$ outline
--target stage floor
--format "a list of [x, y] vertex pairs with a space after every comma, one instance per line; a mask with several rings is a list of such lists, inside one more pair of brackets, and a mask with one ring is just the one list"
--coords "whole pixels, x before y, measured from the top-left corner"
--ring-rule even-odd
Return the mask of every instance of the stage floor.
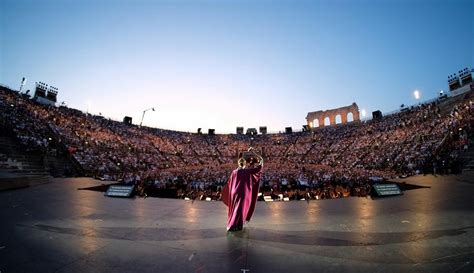
[[0, 192], [0, 272], [65, 272], [236, 272], [470, 272], [474, 272], [474, 173], [458, 176], [420, 176], [402, 180], [408, 183], [431, 187], [407, 191], [402, 196], [379, 199], [355, 198], [331, 200], [258, 203], [255, 214], [250, 224], [241, 232], [228, 234], [225, 229], [227, 213], [226, 208], [221, 202], [189, 201], [170, 199], [148, 198], [123, 199], [103, 197], [103, 193], [76, 189], [97, 185], [102, 182], [86, 178], [52, 179], [52, 183], [16, 190]]

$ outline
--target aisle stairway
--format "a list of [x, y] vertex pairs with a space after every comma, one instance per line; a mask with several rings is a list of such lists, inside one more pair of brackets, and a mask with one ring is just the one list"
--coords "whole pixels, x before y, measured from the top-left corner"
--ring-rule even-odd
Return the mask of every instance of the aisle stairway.
[[461, 154], [460, 158], [463, 163], [462, 171], [464, 172], [467, 171], [474, 171], [474, 138], [470, 140], [471, 144], [469, 148], [469, 149]]
[[44, 153], [37, 151], [35, 152], [27, 151], [26, 147], [17, 141], [14, 137], [3, 134], [0, 137], [0, 190], [14, 189], [38, 185], [51, 182], [52, 177], [75, 176], [77, 173], [73, 165], [66, 155], [58, 152], [54, 149], [50, 149], [48, 152]]
[[45, 175], [49, 175], [48, 171], [45, 167], [44, 160], [44, 156], [38, 153], [33, 153], [25, 151], [24, 147], [23, 147], [13, 139], [7, 136], [0, 136], [0, 173], [14, 173], [24, 175], [34, 175], [38, 176]]
[[471, 90], [470, 92], [460, 95], [454, 97], [450, 97], [447, 99], [439, 103], [438, 106], [440, 109], [440, 113], [441, 115], [445, 115], [449, 114], [452, 110], [454, 106], [463, 100], [470, 98], [473, 96], [473, 92]]

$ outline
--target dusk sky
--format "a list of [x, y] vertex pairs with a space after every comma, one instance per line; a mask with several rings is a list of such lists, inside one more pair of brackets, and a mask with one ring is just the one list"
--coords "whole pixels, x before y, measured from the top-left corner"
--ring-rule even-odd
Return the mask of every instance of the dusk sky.
[[71, 107], [119, 120], [131, 115], [135, 124], [139, 123], [143, 109], [156, 107], [157, 111], [146, 113], [144, 124], [148, 126], [194, 132], [199, 128], [215, 128], [217, 133], [235, 132], [235, 126], [253, 127], [266, 126], [270, 132], [281, 131], [289, 125], [298, 131], [304, 123], [307, 112], [345, 106], [355, 102], [370, 115], [372, 111], [380, 109], [384, 113], [398, 109], [402, 103], [409, 105], [416, 103], [412, 92], [419, 89], [422, 101], [435, 97], [440, 90], [447, 90], [447, 76], [465, 67], [472, 68], [474, 63], [474, 1], [357, 1], [91, 1], [0, 0], [0, 83], [18, 90], [22, 76], [29, 80], [24, 88], [34, 90], [35, 81], [41, 81], [59, 88], [58, 102], [64, 101]]

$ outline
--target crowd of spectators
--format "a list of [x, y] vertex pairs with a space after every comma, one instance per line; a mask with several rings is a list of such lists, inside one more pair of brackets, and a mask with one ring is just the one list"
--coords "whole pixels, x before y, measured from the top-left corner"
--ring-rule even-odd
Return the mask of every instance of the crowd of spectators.
[[312, 199], [335, 198], [352, 195], [363, 196], [370, 193], [370, 182], [400, 176], [408, 176], [421, 173], [432, 173], [439, 174], [460, 171], [459, 154], [468, 147], [473, 124], [474, 103], [470, 100], [472, 91], [460, 99], [453, 100], [443, 105], [436, 101], [428, 104], [424, 104], [375, 120], [323, 127], [304, 132], [257, 135], [220, 134], [214, 135], [191, 133], [130, 125], [62, 106], [58, 107], [40, 105], [13, 91], [3, 88], [0, 92], [1, 121], [3, 127], [11, 129], [18, 139], [30, 149], [45, 150], [53, 142], [64, 148], [81, 167], [86, 174], [101, 179], [137, 183], [145, 194], [147, 188], [175, 188], [180, 198], [220, 199], [220, 190], [235, 167], [238, 154], [251, 146], [260, 151], [265, 159], [265, 168], [261, 187], [263, 195], [270, 195], [278, 199]]

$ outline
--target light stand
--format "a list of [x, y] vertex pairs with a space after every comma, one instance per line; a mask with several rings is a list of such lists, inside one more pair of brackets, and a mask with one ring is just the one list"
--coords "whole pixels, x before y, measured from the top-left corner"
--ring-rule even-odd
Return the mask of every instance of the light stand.
[[154, 107], [146, 109], [143, 111], [143, 112], [140, 124], [140, 128], [142, 126], [143, 120], [146, 112], [150, 110], [155, 111]]

